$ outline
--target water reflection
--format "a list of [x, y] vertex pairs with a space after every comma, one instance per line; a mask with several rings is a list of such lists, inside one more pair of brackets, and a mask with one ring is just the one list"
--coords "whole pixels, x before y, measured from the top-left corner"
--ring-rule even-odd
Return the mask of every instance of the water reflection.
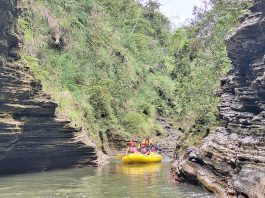
[[133, 197], [138, 197], [139, 195], [143, 195], [143, 196], [148, 192], [145, 190], [149, 188], [148, 197], [157, 197], [157, 193], [153, 188], [160, 185], [158, 184], [160, 173], [162, 168], [162, 164], [161, 163], [157, 163], [155, 164], [149, 164], [139, 165], [135, 164], [129, 165], [117, 164], [116, 167], [116, 173], [119, 174], [126, 176], [129, 181], [130, 184], [127, 189], [128, 193], [127, 192], [128, 196]]
[[167, 163], [140, 165], [124, 165], [120, 163], [113, 163], [100, 168], [87, 168], [48, 172], [35, 174], [31, 174], [3, 177], [0, 178], [0, 197], [9, 198], [20, 198], [25, 197], [29, 198], [33, 197], [56, 198], [104, 198], [139, 198], [143, 197], [156, 198], [164, 197], [171, 198], [209, 198], [214, 196], [198, 187], [189, 185], [176, 186], [167, 182], [167, 176], [169, 169], [169, 164]]
[[159, 173], [160, 172], [162, 167], [162, 163], [156, 163], [152, 164], [117, 164], [116, 167], [116, 171], [117, 173], [121, 173], [130, 177], [141, 175], [151, 175], [155, 173]]

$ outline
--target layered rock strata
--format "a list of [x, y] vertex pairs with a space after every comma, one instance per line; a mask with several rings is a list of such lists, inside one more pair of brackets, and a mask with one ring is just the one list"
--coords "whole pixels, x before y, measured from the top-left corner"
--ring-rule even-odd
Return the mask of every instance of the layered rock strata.
[[265, 198], [265, 0], [256, 0], [250, 10], [250, 12], [243, 17], [243, 22], [227, 40], [227, 44], [228, 54], [232, 62], [233, 66], [227, 77], [221, 81], [221, 102], [219, 106], [220, 115], [224, 125], [215, 129], [204, 140], [202, 144], [199, 148], [191, 148], [177, 160], [173, 163], [172, 172], [174, 179], [178, 181], [187, 181], [202, 185], [209, 190], [214, 192], [219, 198], [230, 197], [240, 197], [261, 198]]
[[57, 118], [55, 112], [57, 104], [52, 101], [49, 95], [43, 93], [41, 85], [33, 76], [27, 66], [14, 62], [19, 59], [18, 50], [19, 43], [15, 31], [15, 26], [18, 13], [16, 0], [0, 0], [0, 95], [0, 175], [46, 170], [58, 168], [80, 167], [86, 165], [97, 165], [97, 161], [98, 157], [94, 145], [89, 141], [86, 135], [69, 126], [69, 121]]

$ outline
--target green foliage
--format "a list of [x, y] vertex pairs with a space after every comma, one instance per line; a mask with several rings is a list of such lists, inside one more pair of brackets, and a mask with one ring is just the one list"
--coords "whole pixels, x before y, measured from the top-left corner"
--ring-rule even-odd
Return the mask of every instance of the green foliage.
[[[76, 126], [83, 127], [93, 135], [100, 131], [111, 129], [119, 133], [149, 134], [157, 130], [162, 131], [161, 127], [156, 120], [157, 116], [161, 115], [175, 122], [184, 122], [191, 126], [199, 120], [207, 126], [213, 125], [216, 119], [218, 99], [215, 95], [220, 77], [224, 76], [230, 66], [230, 62], [227, 57], [224, 42], [225, 36], [236, 23], [239, 16], [247, 6], [237, 1], [218, 1], [212, 2], [212, 9], [208, 11], [202, 10], [196, 10], [196, 18], [192, 24], [178, 28], [176, 31], [172, 32], [167, 18], [157, 11], [156, 4], [144, 6], [135, 1], [119, 0], [84, 0], [38, 1], [22, 0], [21, 4], [24, 9], [23, 15], [19, 20], [19, 26], [24, 35], [24, 43], [22, 57], [22, 61], [30, 66], [37, 77], [41, 80], [45, 90], [51, 94], [59, 104], [59, 113], [70, 118]], [[43, 17], [43, 13], [48, 10], [58, 22], [66, 42], [64, 48], [56, 48], [50, 44], [52, 29]]]
[[[169, 25], [167, 19], [156, 11], [152, 22], [145, 17], [147, 10], [134, 1], [126, 1], [94, 0], [77, 2], [72, 0], [54, 1], [34, 1], [23, 0], [24, 14], [19, 20], [20, 27], [25, 35], [22, 61], [31, 66], [34, 73], [42, 82], [45, 90], [52, 94], [59, 104], [59, 113], [69, 117], [77, 126], [84, 127], [89, 131], [96, 134], [98, 130], [104, 131], [110, 128], [115, 128], [121, 132], [138, 133], [152, 133], [156, 127], [156, 116], [155, 99], [159, 97], [149, 77], [150, 70], [154, 70], [164, 58], [164, 46], [160, 46], [160, 41], [153, 35], [160, 36], [156, 33], [158, 27], [156, 23], [161, 19]], [[57, 49], [49, 44], [51, 29], [42, 14], [47, 11], [52, 14], [60, 26], [67, 43], [63, 49]], [[164, 29], [165, 24], [161, 24], [160, 29], [169, 34], [169, 29]], [[31, 58], [38, 64], [32, 64]]]
[[241, 14], [245, 12], [247, 7], [249, 6], [249, 2], [230, 1], [222, 0], [218, 0], [214, 1], [210, 1], [206, 7], [211, 7], [210, 10], [195, 9], [195, 18], [191, 25], [184, 26], [176, 30], [171, 42], [175, 44], [168, 49], [174, 58], [175, 67], [171, 75], [177, 82], [175, 88], [175, 103], [178, 104], [177, 113], [178, 119], [182, 120], [186, 118], [185, 122], [188, 122], [190, 126], [198, 120], [209, 126], [213, 125], [216, 121], [218, 99], [215, 95], [221, 77], [225, 75], [231, 66], [230, 60], [228, 59], [225, 44], [225, 38], [231, 29], [238, 23], [238, 19]]
[[146, 121], [143, 115], [139, 113], [135, 112], [130, 112], [126, 114], [125, 114], [123, 119], [123, 123], [126, 127], [127, 125], [127, 130], [131, 132], [132, 133], [137, 134], [141, 134], [143, 132], [143, 128], [142, 128]]

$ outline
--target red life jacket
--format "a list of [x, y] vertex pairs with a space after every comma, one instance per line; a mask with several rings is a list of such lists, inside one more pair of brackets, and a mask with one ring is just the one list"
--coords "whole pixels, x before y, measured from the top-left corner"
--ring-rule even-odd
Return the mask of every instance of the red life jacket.
[[141, 143], [141, 147], [146, 147], [147, 145], [147, 143], [143, 142]]

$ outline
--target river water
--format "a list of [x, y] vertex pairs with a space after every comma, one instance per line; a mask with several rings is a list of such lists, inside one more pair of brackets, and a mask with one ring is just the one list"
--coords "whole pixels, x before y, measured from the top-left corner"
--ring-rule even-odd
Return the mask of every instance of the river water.
[[164, 197], [169, 198], [210, 198], [214, 197], [213, 194], [206, 192], [201, 188], [196, 186], [185, 184], [178, 185], [168, 182], [167, 178], [169, 173], [170, 163], [139, 165], [124, 165], [118, 162], [114, 162], [99, 168], [93, 168], [89, 167], [78, 169], [63, 170], [30, 174], [17, 175], [4, 177], [0, 177], [0, 198], [35, 198], [39, 197], [44, 198], [160, 198]]

